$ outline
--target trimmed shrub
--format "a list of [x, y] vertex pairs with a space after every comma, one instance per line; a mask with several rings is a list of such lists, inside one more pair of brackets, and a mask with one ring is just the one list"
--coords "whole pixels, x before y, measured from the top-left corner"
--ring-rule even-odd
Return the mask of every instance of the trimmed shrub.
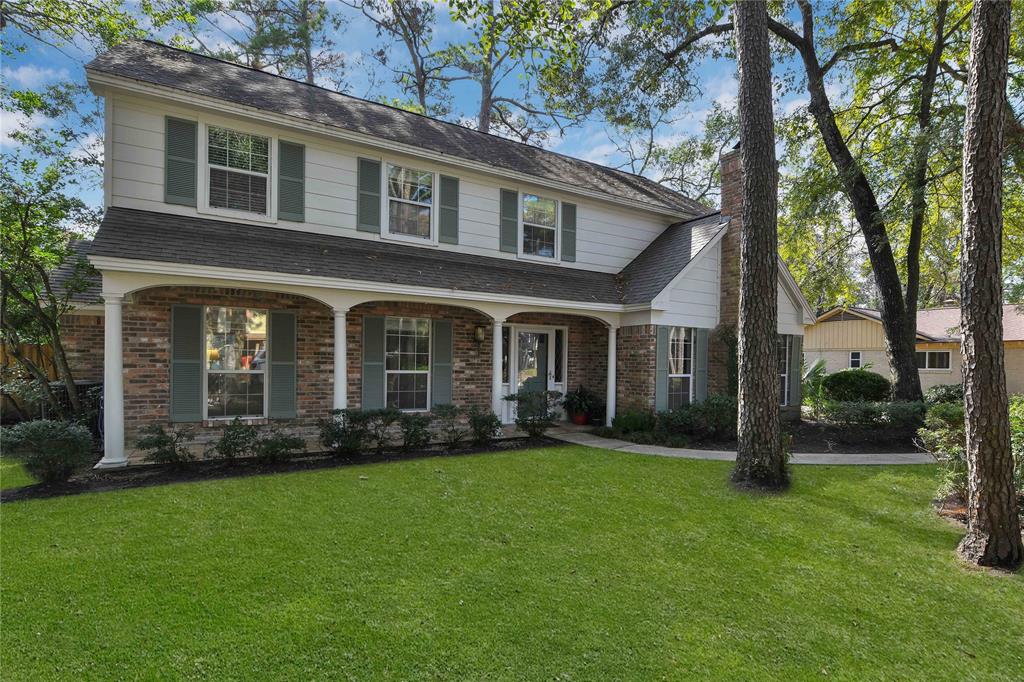
[[477, 407], [474, 407], [469, 410], [468, 415], [472, 443], [477, 446], [484, 446], [488, 445], [502, 434], [502, 426], [501, 421], [498, 416], [489, 410], [483, 410]]
[[532, 438], [540, 438], [554, 425], [555, 409], [562, 395], [556, 391], [523, 391], [515, 394], [508, 395], [503, 399], [516, 403], [516, 417], [515, 422], [518, 429]]
[[89, 462], [93, 449], [93, 441], [90, 431], [84, 426], [76, 423], [46, 420], [23, 422], [4, 430], [4, 451], [22, 460], [28, 473], [44, 483], [56, 483], [66, 481], [81, 467]]
[[964, 393], [962, 384], [940, 384], [927, 389], [924, 394], [924, 401], [930, 405], [941, 403], [954, 403], [958, 402], [962, 403], [964, 399]]
[[430, 430], [431, 418], [430, 414], [416, 413], [402, 413], [399, 423], [402, 436], [401, 448], [403, 452], [424, 449], [429, 446], [431, 438]]
[[888, 400], [891, 393], [891, 384], [889, 380], [879, 374], [863, 369], [849, 369], [826, 375], [822, 380], [821, 387], [825, 399], [831, 401], [847, 402], [856, 401], [878, 402]]
[[893, 403], [861, 401], [831, 401], [824, 404], [821, 414], [826, 421], [845, 426], [889, 426], [905, 429], [916, 429], [923, 423], [926, 411], [926, 404], [919, 402], [897, 402]]
[[305, 441], [300, 437], [287, 434], [272, 426], [269, 430], [261, 434], [255, 446], [255, 457], [260, 463], [271, 464], [287, 461], [300, 452], [305, 451]]
[[319, 420], [320, 443], [328, 450], [339, 456], [352, 457], [363, 453], [370, 434], [368, 428], [370, 417], [367, 413], [357, 409], [334, 409], [329, 418]]
[[657, 430], [671, 436], [684, 436], [698, 442], [709, 440], [729, 441], [736, 439], [738, 401], [730, 396], [714, 395], [703, 401], [679, 407], [673, 410], [657, 414]]
[[964, 500], [967, 498], [967, 465], [965, 453], [964, 406], [959, 403], [937, 403], [929, 408], [926, 415], [924, 427], [918, 430], [919, 444], [934, 457], [940, 466], [940, 485], [938, 491], [940, 498], [952, 495]]
[[612, 428], [623, 434], [628, 434], [637, 432], [654, 431], [657, 425], [657, 417], [651, 412], [640, 410], [629, 410], [615, 416], [612, 421]]
[[386, 448], [389, 443], [389, 434], [391, 427], [402, 417], [402, 412], [396, 408], [390, 407], [366, 412], [367, 420], [368, 437], [374, 442], [378, 453], [382, 452]]
[[470, 431], [463, 425], [461, 418], [463, 413], [462, 409], [452, 404], [436, 405], [432, 410], [433, 416], [438, 426], [442, 436], [443, 442], [447, 449], [458, 449]]
[[258, 432], [254, 426], [243, 423], [239, 417], [235, 417], [224, 429], [221, 436], [207, 451], [207, 455], [213, 455], [231, 462], [238, 458], [249, 457], [255, 455], [258, 438]]
[[1009, 415], [1011, 439], [1011, 450], [1013, 454], [1015, 466], [1014, 470], [1015, 488], [1019, 497], [1024, 499], [1024, 395], [1015, 395], [1010, 397], [1009, 404]]
[[146, 452], [145, 460], [154, 463], [171, 465], [175, 467], [181, 467], [195, 459], [187, 444], [195, 438], [192, 430], [188, 428], [181, 428], [168, 432], [162, 424], [155, 423], [145, 427], [140, 432], [144, 435], [136, 443], [137, 448]]

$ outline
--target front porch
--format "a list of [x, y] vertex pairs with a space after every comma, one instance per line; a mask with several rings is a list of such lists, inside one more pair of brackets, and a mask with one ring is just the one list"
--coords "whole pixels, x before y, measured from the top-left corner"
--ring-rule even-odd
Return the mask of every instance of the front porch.
[[614, 417], [617, 315], [596, 311], [587, 315], [558, 306], [498, 304], [455, 298], [446, 299], [284, 285], [266, 286], [192, 278], [106, 272], [104, 276], [104, 373], [106, 384], [103, 467], [116, 467], [140, 461], [134, 446], [140, 430], [152, 423], [193, 428], [198, 448], [217, 438], [224, 425], [237, 416], [254, 423], [273, 423], [316, 443], [316, 423], [333, 409], [395, 407], [416, 412], [449, 402], [463, 408], [492, 409], [507, 425], [515, 420], [511, 403], [503, 398], [519, 390], [544, 389], [564, 392], [581, 385], [606, 397], [608, 423]]

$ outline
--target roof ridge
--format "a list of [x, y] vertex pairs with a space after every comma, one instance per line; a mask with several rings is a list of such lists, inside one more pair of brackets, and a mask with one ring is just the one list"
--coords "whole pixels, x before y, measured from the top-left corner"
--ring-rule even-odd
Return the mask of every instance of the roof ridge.
[[697, 201], [646, 176], [616, 168], [525, 142], [478, 130], [453, 122], [350, 94], [276, 73], [237, 63], [218, 57], [166, 44], [153, 39], [145, 38], [130, 42], [144, 42], [165, 49], [196, 57], [212, 60], [226, 65], [288, 81], [296, 84], [321, 90], [327, 93], [355, 100], [394, 111], [404, 115], [411, 115], [457, 128], [490, 138], [500, 140], [555, 155], [628, 177], [633, 177], [656, 186], [665, 191], [673, 193], [685, 200], [700, 205]]

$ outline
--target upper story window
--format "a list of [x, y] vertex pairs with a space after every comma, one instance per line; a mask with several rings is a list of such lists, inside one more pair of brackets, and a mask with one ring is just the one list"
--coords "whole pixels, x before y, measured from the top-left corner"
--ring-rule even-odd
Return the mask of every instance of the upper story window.
[[207, 140], [208, 184], [208, 202], [210, 207], [220, 208], [264, 215], [269, 215], [269, 159], [270, 141], [268, 137], [243, 133], [220, 127], [209, 126]]
[[434, 176], [433, 172], [388, 164], [387, 168], [388, 232], [392, 235], [402, 235], [415, 238], [430, 239], [432, 226], [432, 210], [434, 190]]
[[668, 409], [674, 409], [691, 403], [693, 386], [692, 376], [693, 358], [693, 340], [691, 328], [672, 327], [669, 334], [668, 361], [669, 365], [668, 374]]
[[522, 233], [522, 253], [526, 255], [554, 259], [556, 252], [557, 214], [557, 200], [530, 194], [522, 194], [522, 205], [523, 226]]
[[849, 368], [855, 368], [853, 369], [861, 368], [862, 364], [861, 351], [850, 351], [849, 358]]

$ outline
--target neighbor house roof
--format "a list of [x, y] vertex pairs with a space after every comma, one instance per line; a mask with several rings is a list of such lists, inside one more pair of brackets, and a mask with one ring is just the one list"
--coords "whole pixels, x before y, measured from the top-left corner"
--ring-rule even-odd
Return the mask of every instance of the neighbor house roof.
[[663, 250], [648, 248], [620, 273], [606, 273], [498, 258], [350, 237], [344, 237], [116, 207], [110, 207], [88, 252], [90, 256], [120, 258], [283, 273], [451, 290], [493, 293], [557, 300], [616, 304], [650, 302], [725, 225], [710, 217], [670, 226]]
[[[917, 314], [917, 332], [919, 337], [931, 341], [958, 341], [960, 337], [960, 306], [946, 306], [919, 310]], [[1024, 306], [1005, 303], [1002, 307], [1003, 329], [1003, 341], [1024, 341]], [[881, 323], [880, 311], [868, 308], [850, 307], [838, 307], [827, 311], [818, 317], [818, 322], [822, 322], [848, 312], [860, 317]]]
[[148, 41], [129, 41], [111, 49], [85, 66], [90, 74], [108, 74], [191, 93], [421, 148], [435, 153], [573, 185], [582, 189], [649, 205], [653, 209], [689, 218], [707, 214], [706, 207], [647, 178], [464, 127], [239, 65]]

